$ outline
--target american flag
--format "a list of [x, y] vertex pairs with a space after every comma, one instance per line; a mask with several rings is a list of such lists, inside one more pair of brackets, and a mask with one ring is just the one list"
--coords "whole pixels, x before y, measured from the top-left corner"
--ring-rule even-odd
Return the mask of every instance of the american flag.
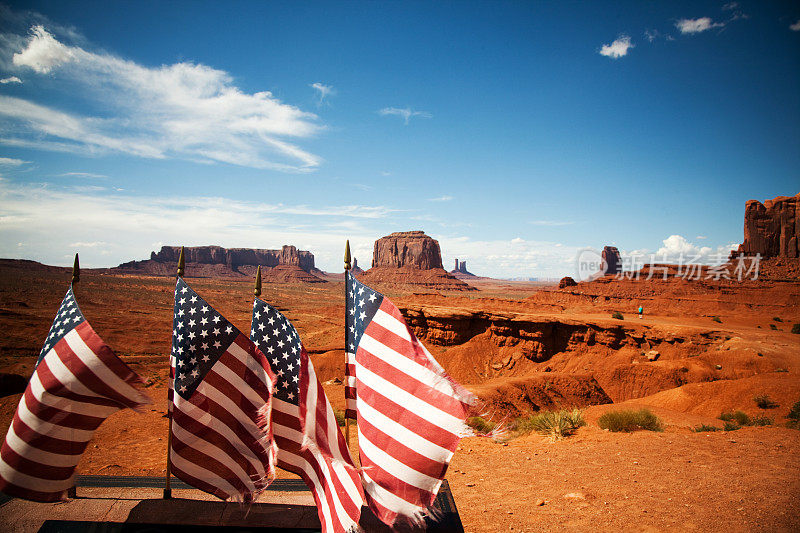
[[344, 439], [338, 427], [335, 416], [297, 332], [290, 322], [278, 311], [260, 299], [255, 299], [253, 311], [251, 338], [266, 355], [273, 372], [279, 377], [272, 405], [272, 426], [278, 450], [278, 466], [299, 475], [306, 483], [314, 496], [323, 532], [344, 532], [356, 530], [364, 500], [361, 482]]
[[253, 343], [189, 287], [180, 277], [176, 284], [174, 311], [172, 353], [170, 359], [172, 385], [170, 392], [172, 424], [170, 459], [172, 472], [179, 478], [193, 486], [224, 499], [250, 500], [266, 488], [274, 477], [275, 449], [269, 425], [270, 407], [275, 378], [264, 355]]
[[392, 525], [401, 517], [418, 524], [429, 513], [451, 458], [461, 437], [471, 433], [463, 422], [474, 397], [450, 378], [415, 336], [394, 304], [385, 296], [361, 283], [347, 271], [346, 328], [347, 351], [355, 354], [353, 365], [361, 472], [366, 498], [371, 510], [384, 523]]
[[74, 486], [75, 469], [86, 446], [97, 428], [109, 415], [123, 408], [136, 409], [151, 402], [149, 398], [133, 386], [142, 380], [119, 359], [94, 331], [79, 310], [71, 286], [63, 300], [39, 356], [34, 372], [18, 406], [0, 453], [0, 491], [12, 496], [43, 502], [50, 502], [64, 499], [67, 490]]

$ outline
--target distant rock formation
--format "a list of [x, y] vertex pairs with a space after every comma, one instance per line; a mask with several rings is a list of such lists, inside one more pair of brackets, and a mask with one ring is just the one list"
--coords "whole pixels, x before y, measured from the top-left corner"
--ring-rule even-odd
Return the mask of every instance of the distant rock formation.
[[411, 231], [407, 232], [396, 232], [375, 241], [372, 267], [390, 267], [399, 268], [408, 266], [422, 270], [438, 268], [443, 270], [439, 245], [437, 241], [428, 236], [422, 231]]
[[357, 261], [357, 260], [354, 256], [353, 259], [351, 271], [351, 272], [355, 274], [359, 274], [364, 272], [364, 270], [359, 267]]
[[604, 273], [607, 275], [615, 275], [622, 271], [622, 263], [619, 251], [617, 247], [609, 246], [604, 246], [602, 253], [602, 258], [605, 265], [605, 269]]
[[372, 267], [360, 278], [368, 283], [419, 286], [440, 290], [476, 290], [475, 288], [447, 273], [443, 268], [439, 243], [421, 231], [411, 231], [407, 232], [396, 232], [375, 241]]
[[[299, 281], [315, 283], [325, 281], [316, 276], [322, 271], [315, 268], [313, 253], [306, 251], [299, 251], [295, 246], [285, 245], [279, 250], [236, 248], [228, 249], [218, 246], [185, 247], [184, 252], [187, 274], [191, 277], [252, 277], [258, 266], [262, 266], [262, 279], [267, 282], [276, 282]], [[174, 275], [181, 248], [176, 246], [163, 246], [159, 252], [151, 252], [151, 259], [143, 261], [133, 261], [122, 264], [111, 270], [126, 273], [133, 273], [153, 275]]]
[[467, 270], [466, 261], [459, 261], [459, 259], [455, 259], [455, 268], [449, 273], [451, 274], [459, 279], [463, 279], [478, 278], [478, 277]]
[[577, 284], [573, 278], [568, 276], [567, 277], [563, 277], [559, 282], [558, 287], [560, 289], [573, 286], [577, 286]]
[[747, 256], [759, 254], [765, 258], [775, 257], [796, 258], [800, 257], [800, 193], [792, 197], [780, 196], [762, 203], [756, 200], [746, 201], [744, 223], [744, 241], [738, 248], [738, 252]]

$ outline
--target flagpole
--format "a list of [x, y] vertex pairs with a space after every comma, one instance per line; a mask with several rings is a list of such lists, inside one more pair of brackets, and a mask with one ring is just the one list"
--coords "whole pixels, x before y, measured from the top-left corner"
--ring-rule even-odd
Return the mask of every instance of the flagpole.
[[[79, 256], [76, 252], [73, 265], [71, 282], [70, 287], [72, 288], [80, 279], [80, 273]], [[76, 484], [73, 484], [73, 486], [67, 490], [67, 497], [73, 499], [77, 498]], [[70, 447], [71, 449], [75, 440], [74, 435], [74, 428], [71, 428], [71, 432], [73, 436], [70, 442]]]
[[344, 355], [345, 357], [345, 425], [345, 434], [346, 442], [349, 449], [350, 443], [350, 420], [347, 416], [347, 398], [346, 394], [347, 388], [347, 372], [346, 372], [348, 363], [347, 340], [347, 290], [348, 274], [351, 268], [351, 257], [349, 244], [349, 240], [346, 240], [346, 244], [344, 256], [344, 267], [345, 271], [344, 280], [345, 304], [345, 345]]
[[257, 270], [254, 288], [254, 295], [256, 298], [260, 297], [262, 291], [261, 268], [260, 264], [257, 268]]
[[[170, 398], [169, 392], [174, 393], [174, 384], [172, 378], [170, 381], [170, 388], [168, 392], [168, 419], [169, 423], [168, 428], [167, 455], [165, 481], [165, 487], [163, 493], [163, 499], [172, 499], [171, 484], [171, 460], [170, 456], [171, 452], [172, 434], [172, 420], [173, 402]], [[179, 258], [177, 272], [177, 280], [183, 277], [185, 269], [184, 247], [182, 245]], [[172, 372], [170, 362], [170, 373]]]

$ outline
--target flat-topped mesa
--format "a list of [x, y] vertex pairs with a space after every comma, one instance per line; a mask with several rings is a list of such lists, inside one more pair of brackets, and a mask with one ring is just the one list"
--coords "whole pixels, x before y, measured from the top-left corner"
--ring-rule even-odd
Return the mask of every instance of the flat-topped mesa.
[[765, 258], [775, 257], [796, 258], [800, 257], [800, 193], [792, 197], [780, 196], [762, 203], [756, 200], [750, 200], [746, 202], [744, 222], [744, 241], [738, 248], [738, 253], [750, 256], [758, 254]]
[[443, 269], [440, 248], [438, 242], [421, 231], [410, 231], [406, 232], [396, 232], [375, 241], [372, 267], [392, 267], [397, 268], [410, 267], [422, 270], [428, 270], [436, 268]]
[[[298, 251], [296, 247], [291, 245], [285, 245], [279, 250], [239, 248], [227, 248], [213, 246], [188, 247], [184, 248], [185, 259], [186, 263], [209, 264], [222, 264], [235, 271], [239, 266], [251, 266], [274, 267], [280, 265], [289, 265], [298, 266], [307, 273], [315, 270], [313, 253], [306, 251]], [[159, 252], [151, 252], [151, 261], [163, 263], [172, 263], [177, 262], [181, 248], [176, 246], [163, 246]]]

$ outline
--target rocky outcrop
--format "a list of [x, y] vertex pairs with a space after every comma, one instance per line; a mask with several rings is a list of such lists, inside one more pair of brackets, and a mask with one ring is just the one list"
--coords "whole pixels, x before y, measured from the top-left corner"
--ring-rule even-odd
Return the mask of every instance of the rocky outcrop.
[[775, 257], [796, 258], [800, 257], [800, 193], [792, 197], [780, 196], [762, 203], [756, 200], [746, 201], [744, 223], [744, 242], [738, 247], [738, 252], [747, 256], [759, 254], [765, 258]]
[[[278, 250], [239, 248], [225, 248], [218, 246], [185, 247], [184, 254], [187, 275], [194, 277], [253, 277], [258, 266], [262, 266], [262, 276], [264, 281], [282, 283], [291, 281], [314, 282], [325, 282], [316, 275], [322, 273], [314, 266], [314, 257], [311, 252], [298, 250], [295, 246], [287, 245]], [[152, 252], [149, 260], [124, 263], [111, 270], [126, 273], [133, 273], [159, 276], [163, 275], [174, 276], [181, 248], [176, 246], [163, 246], [159, 252]]]
[[390, 267], [397, 268], [409, 266], [422, 270], [439, 268], [443, 270], [440, 248], [438, 242], [421, 231], [410, 231], [406, 232], [396, 232], [375, 241], [372, 267]]
[[605, 266], [604, 273], [607, 275], [615, 275], [622, 271], [622, 262], [618, 248], [611, 246], [604, 246], [602, 253], [602, 258]]
[[467, 270], [467, 265], [466, 261], [460, 261], [456, 257], [455, 262], [455, 269], [449, 272], [458, 279], [462, 279], [479, 278], [477, 276]]
[[559, 281], [558, 288], [561, 289], [574, 286], [577, 286], [577, 284], [573, 278], [568, 276], [564, 277]]
[[476, 290], [475, 288], [445, 271], [442, 265], [441, 252], [438, 242], [421, 231], [411, 231], [407, 232], [396, 232], [375, 241], [372, 268], [360, 277], [364, 282], [398, 286], [419, 287], [435, 290]]

